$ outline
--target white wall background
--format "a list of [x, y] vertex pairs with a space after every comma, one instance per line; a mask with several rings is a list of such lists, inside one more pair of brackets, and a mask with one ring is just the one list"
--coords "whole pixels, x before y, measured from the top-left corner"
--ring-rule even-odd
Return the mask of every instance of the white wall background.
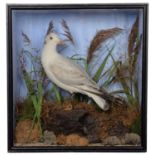
[[[42, 3], [65, 3], [65, 1], [58, 0], [60, 1], [55, 0], [51, 1], [52, 0], [36, 0], [38, 1], [32, 0], [27, 0], [23, 1], [19, 0], [3, 0], [5, 1], [0, 1], [0, 51], [0, 100], [0, 129], [0, 154], [7, 154], [7, 97], [6, 90], [7, 92], [6, 82], [7, 76], [6, 78], [7, 73], [6, 68], [6, 3], [37, 3], [35, 4]], [[155, 88], [155, 43], [154, 39], [155, 35], [155, 22], [154, 18], [155, 14], [155, 1], [147, 0], [148, 1], [138, 0], [136, 2], [148, 2], [150, 3], [149, 8], [149, 53], [148, 73], [149, 71], [148, 84], [148, 150], [147, 154], [151, 155], [155, 153], [154, 145], [155, 137], [155, 125], [154, 121], [155, 115], [155, 100], [154, 96], [155, 96], [154, 92]], [[87, 0], [89, 1], [85, 1], [85, 3], [103, 3], [103, 0], [95, 0], [97, 1], [91, 0]], [[108, 3], [112, 2], [114, 3], [118, 2], [119, 1], [112, 0], [104, 0], [104, 3]], [[121, 0], [119, 2], [124, 3], [135, 3], [135, 1], [136, 0], [125, 1], [121, 1]], [[71, 0], [67, 0], [66, 3], [72, 3], [72, 1]], [[82, 3], [83, 1], [78, 0], [76, 3]], [[114, 153], [109, 153], [112, 154], [116, 154]], [[17, 153], [12, 153], [15, 154]], [[126, 153], [121, 153], [124, 154]]]

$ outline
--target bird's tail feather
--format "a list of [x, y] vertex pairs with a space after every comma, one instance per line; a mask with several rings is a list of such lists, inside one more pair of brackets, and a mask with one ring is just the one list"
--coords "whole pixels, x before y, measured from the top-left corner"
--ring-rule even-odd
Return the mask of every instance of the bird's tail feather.
[[94, 95], [95, 96], [99, 96], [99, 97], [104, 99], [107, 103], [112, 104], [120, 104], [118, 105], [123, 104], [127, 104], [126, 100], [123, 98], [119, 96], [115, 96], [106, 91], [107, 90], [101, 89], [100, 90], [89, 88], [91, 87], [84, 87], [80, 88], [83, 93], [84, 91], [84, 95], [86, 91], [88, 93], [86, 94], [91, 94], [91, 96]]
[[122, 104], [126, 104], [127, 102], [123, 98], [119, 96], [115, 96], [109, 93], [105, 90], [90, 89], [86, 88], [88, 89], [82, 87], [81, 92], [82, 93], [87, 95], [94, 100], [99, 107], [105, 111], [109, 109], [109, 104], [115, 104], [119, 105]]
[[92, 93], [87, 93], [88, 96], [93, 99], [96, 103], [102, 110], [107, 111], [109, 109], [109, 105], [102, 97]]
[[100, 90], [102, 91], [102, 95], [101, 95], [108, 103], [113, 104], [127, 104], [126, 100], [123, 98], [119, 96], [115, 96], [111, 94], [104, 90]]

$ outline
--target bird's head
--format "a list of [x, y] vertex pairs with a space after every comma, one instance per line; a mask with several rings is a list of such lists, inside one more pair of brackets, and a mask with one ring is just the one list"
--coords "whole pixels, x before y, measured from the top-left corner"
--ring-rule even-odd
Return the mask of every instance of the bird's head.
[[44, 44], [51, 44], [52, 43], [56, 45], [63, 45], [64, 43], [64, 41], [60, 39], [56, 33], [50, 32], [52, 33], [50, 33], [46, 36]]

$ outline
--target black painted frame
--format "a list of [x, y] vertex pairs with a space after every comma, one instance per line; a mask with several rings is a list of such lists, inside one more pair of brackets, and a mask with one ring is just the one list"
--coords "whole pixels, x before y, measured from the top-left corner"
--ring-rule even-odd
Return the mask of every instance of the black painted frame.
[[[8, 110], [7, 108], [8, 120], [8, 152], [146, 152], [147, 148], [147, 66], [148, 44], [148, 4], [145, 4], [138, 3], [134, 4], [66, 4], [68, 5], [63, 4], [55, 5], [56, 4], [42, 5], [25, 5], [9, 4], [5, 7], [7, 7], [7, 100]], [[142, 9], [143, 11], [143, 40], [142, 67], [142, 102], [141, 106], [142, 110], [142, 133], [141, 137], [142, 139], [141, 146], [119, 146], [115, 147], [103, 146], [76, 147], [70, 146], [68, 147], [64, 146], [42, 147], [41, 146], [37, 147], [21, 147], [14, 146], [13, 141], [14, 132], [13, 131], [13, 97], [13, 70], [12, 63], [13, 65], [12, 54], [12, 10], [36, 10], [57, 9]]]

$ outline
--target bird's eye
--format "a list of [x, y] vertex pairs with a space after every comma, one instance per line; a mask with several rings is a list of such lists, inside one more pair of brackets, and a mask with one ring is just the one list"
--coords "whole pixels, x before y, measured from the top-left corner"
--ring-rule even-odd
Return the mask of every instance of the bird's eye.
[[54, 38], [50, 37], [50, 41], [51, 40]]

